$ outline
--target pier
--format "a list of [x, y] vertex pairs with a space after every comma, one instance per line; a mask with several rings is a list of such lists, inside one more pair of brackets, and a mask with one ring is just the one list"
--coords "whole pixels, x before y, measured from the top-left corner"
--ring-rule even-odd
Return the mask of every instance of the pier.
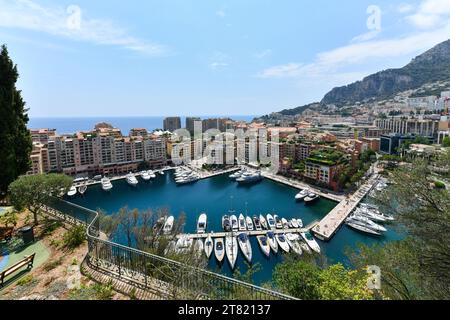
[[209, 236], [214, 239], [215, 238], [224, 238], [228, 236], [235, 236], [244, 233], [250, 236], [254, 236], [267, 235], [268, 232], [272, 232], [275, 234], [298, 233], [309, 232], [319, 221], [315, 221], [305, 227], [301, 228], [278, 229], [266, 230], [256, 231], [258, 230], [250, 231], [244, 231], [222, 232], [212, 232], [200, 234], [196, 233], [188, 234], [180, 234], [176, 235], [177, 239], [184, 237], [188, 239], [205, 239]]
[[329, 241], [335, 234], [348, 217], [355, 209], [366, 195], [371, 191], [378, 181], [378, 174], [373, 174], [366, 182], [362, 184], [356, 192], [347, 198], [343, 200], [326, 216], [315, 226], [311, 229], [317, 238], [324, 241]]

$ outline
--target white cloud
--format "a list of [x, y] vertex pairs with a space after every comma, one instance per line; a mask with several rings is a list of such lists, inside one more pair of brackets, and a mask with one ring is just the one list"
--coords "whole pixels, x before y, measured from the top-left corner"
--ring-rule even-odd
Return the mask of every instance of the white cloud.
[[224, 9], [221, 9], [217, 11], [216, 14], [218, 16], [222, 18], [226, 17], [226, 13]]
[[353, 42], [362, 42], [371, 40], [377, 37], [381, 32], [381, 30], [374, 30], [355, 37], [350, 41]]
[[410, 4], [406, 3], [402, 3], [397, 7], [397, 11], [402, 14], [409, 13], [414, 10], [414, 6]]
[[287, 64], [274, 66], [263, 70], [260, 74], [256, 75], [261, 78], [277, 78], [296, 77], [300, 75], [303, 65], [298, 63], [289, 63]]
[[255, 56], [258, 59], [263, 59], [270, 56], [272, 54], [272, 50], [268, 49], [266, 49], [256, 53]]
[[111, 21], [99, 19], [85, 18], [80, 9], [76, 6], [71, 6], [67, 9], [60, 7], [44, 7], [31, 0], [0, 0], [0, 27], [23, 29], [46, 33], [53, 35], [67, 38], [72, 40], [104, 45], [112, 45], [154, 56], [165, 54], [168, 49], [164, 46], [159, 44], [149, 42], [129, 35], [126, 30], [115, 25]]
[[450, 17], [450, 0], [423, 0], [420, 4], [415, 13], [410, 15], [406, 18], [410, 23], [416, 27], [424, 29], [434, 28], [442, 25], [449, 21]]
[[217, 51], [211, 56], [210, 60], [209, 65], [208, 65], [211, 70], [216, 71], [223, 69], [229, 66], [230, 57], [226, 54], [222, 52], [218, 51]]

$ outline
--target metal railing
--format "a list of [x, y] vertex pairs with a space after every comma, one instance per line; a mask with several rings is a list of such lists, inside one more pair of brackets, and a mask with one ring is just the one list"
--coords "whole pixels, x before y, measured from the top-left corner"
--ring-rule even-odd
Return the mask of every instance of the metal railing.
[[105, 272], [112, 277], [116, 277], [132, 283], [136, 286], [154, 291], [164, 299], [201, 299], [224, 300], [244, 299], [251, 300], [277, 300], [296, 299], [272, 290], [253, 285], [242, 281], [152, 254], [106, 240], [100, 233], [99, 216], [97, 212], [59, 199], [53, 199], [50, 203], [43, 207], [48, 213], [72, 223], [82, 223], [87, 225], [87, 235], [88, 245], [87, 262], [90, 267]]

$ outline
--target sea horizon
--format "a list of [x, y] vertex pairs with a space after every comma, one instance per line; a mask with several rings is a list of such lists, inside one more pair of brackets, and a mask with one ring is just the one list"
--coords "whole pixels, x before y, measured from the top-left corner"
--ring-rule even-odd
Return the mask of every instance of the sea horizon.
[[[97, 123], [106, 122], [121, 130], [123, 134], [128, 134], [132, 128], [144, 128], [150, 131], [163, 128], [163, 119], [168, 116], [129, 116], [125, 117], [117, 116], [88, 116], [86, 117], [30, 117], [27, 127], [30, 129], [42, 129], [40, 128], [56, 129], [57, 133], [62, 134], [71, 134], [80, 131], [85, 131], [92, 130]], [[185, 121], [187, 117], [198, 117], [203, 119], [210, 118], [221, 118], [223, 117], [238, 121], [250, 121], [257, 117], [256, 115], [209, 115], [199, 116], [195, 115], [193, 116], [180, 116], [182, 127], [185, 127]]]

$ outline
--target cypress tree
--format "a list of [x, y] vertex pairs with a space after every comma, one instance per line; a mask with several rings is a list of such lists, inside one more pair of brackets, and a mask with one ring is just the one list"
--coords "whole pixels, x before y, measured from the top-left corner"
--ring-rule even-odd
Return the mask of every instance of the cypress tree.
[[16, 66], [10, 58], [6, 45], [2, 45], [0, 52], [0, 197], [7, 192], [8, 185], [12, 182], [19, 176], [27, 172], [30, 167], [30, 155], [32, 148], [32, 142], [30, 133], [27, 128], [27, 124], [29, 120], [25, 103], [21, 95], [21, 91], [16, 89], [16, 85], [19, 75]]

